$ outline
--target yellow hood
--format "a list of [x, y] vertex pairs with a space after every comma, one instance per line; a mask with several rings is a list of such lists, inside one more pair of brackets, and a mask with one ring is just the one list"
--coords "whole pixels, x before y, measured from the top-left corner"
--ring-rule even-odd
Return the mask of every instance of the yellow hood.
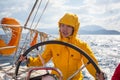
[[[79, 23], [80, 25], [77, 15], [70, 13], [66, 13], [59, 21], [58, 23], [59, 27], [61, 23], [72, 26], [74, 29], [74, 31], [72, 37], [76, 37], [79, 27]], [[61, 32], [60, 35], [61, 37]]]
[[[47, 45], [43, 53], [42, 52], [42, 56], [46, 64], [49, 60], [53, 59], [52, 60], [54, 64], [54, 67], [59, 68], [63, 75], [63, 80], [67, 80], [68, 78], [69, 77], [79, 69], [82, 65], [87, 63], [88, 61], [83, 55], [72, 49], [66, 46], [60, 45], [50, 44], [52, 45]], [[73, 26], [74, 30], [74, 31], [73, 35], [68, 38], [63, 38], [60, 33], [60, 41], [65, 41], [69, 43], [71, 43], [78, 47], [82, 50], [86, 52], [96, 63], [97, 65], [98, 63], [92, 51], [88, 45], [84, 42], [80, 40], [80, 39], [76, 37], [78, 31], [79, 25], [78, 17], [76, 15], [67, 13], [68, 14], [66, 14], [60, 19], [59, 24], [59, 26], [61, 22], [62, 23], [68, 25]], [[42, 65], [41, 61], [39, 57], [35, 57], [37, 58], [31, 58], [30, 57], [28, 66], [38, 66]], [[90, 74], [94, 76], [95, 78], [96, 71], [92, 65], [91, 64], [86, 67]], [[79, 73], [72, 79], [70, 80], [82, 80], [83, 76], [81, 72]]]

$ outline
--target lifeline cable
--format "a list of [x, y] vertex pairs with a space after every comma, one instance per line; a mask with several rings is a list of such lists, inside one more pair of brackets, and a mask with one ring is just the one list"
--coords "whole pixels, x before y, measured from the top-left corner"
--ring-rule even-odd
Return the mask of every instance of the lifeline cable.
[[34, 11], [37, 4], [39, 0], [36, 0], [36, 1], [30, 13], [24, 26], [25, 27], [26, 27], [29, 20], [33, 12]]
[[39, 4], [36, 12], [31, 24], [30, 28], [32, 28], [34, 20], [35, 20], [37, 14], [41, 4], [42, 0], [41, 0]]
[[41, 19], [41, 18], [47, 7], [49, 2], [49, 0], [48, 0], [46, 4], [40, 17], [34, 29], [36, 29], [36, 28], [38, 25]]

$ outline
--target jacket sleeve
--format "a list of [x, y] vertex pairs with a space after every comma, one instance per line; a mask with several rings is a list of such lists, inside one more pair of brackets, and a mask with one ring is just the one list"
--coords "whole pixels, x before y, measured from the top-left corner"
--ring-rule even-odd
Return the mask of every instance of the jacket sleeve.
[[[83, 50], [92, 58], [94, 62], [98, 65], [98, 63], [97, 59], [96, 59], [94, 54], [93, 53], [91, 49], [88, 45], [88, 44], [85, 43], [83, 47]], [[86, 67], [90, 74], [96, 79], [96, 71], [93, 65], [91, 63], [86, 66]], [[87, 64], [88, 60], [89, 59], [86, 59], [83, 55], [83, 60], [84, 64]]]
[[[44, 63], [46, 63], [50, 60], [52, 56], [52, 52], [50, 46], [48, 44], [45, 48], [44, 52], [42, 54], [42, 58], [44, 59], [42, 59]], [[36, 58], [31, 57], [30, 56], [29, 61], [27, 65], [28, 67], [33, 66], [42, 66], [43, 64], [39, 56], [35, 57]]]

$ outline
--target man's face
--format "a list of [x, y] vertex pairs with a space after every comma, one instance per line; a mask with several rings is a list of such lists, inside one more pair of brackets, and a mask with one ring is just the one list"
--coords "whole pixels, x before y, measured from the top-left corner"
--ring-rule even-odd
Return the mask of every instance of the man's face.
[[63, 37], [68, 37], [72, 35], [73, 31], [73, 27], [68, 25], [62, 24], [60, 24], [60, 31]]

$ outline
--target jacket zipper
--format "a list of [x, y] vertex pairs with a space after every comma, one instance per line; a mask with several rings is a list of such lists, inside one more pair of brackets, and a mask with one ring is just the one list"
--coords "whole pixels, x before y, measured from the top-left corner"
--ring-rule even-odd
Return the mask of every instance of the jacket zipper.
[[70, 59], [69, 55], [70, 57], [70, 52], [68, 47], [66, 45], [66, 48], [68, 52], [68, 61], [67, 68], [68, 66], [67, 73], [67, 77], [70, 77], [68, 76], [69, 72], [69, 57]]

